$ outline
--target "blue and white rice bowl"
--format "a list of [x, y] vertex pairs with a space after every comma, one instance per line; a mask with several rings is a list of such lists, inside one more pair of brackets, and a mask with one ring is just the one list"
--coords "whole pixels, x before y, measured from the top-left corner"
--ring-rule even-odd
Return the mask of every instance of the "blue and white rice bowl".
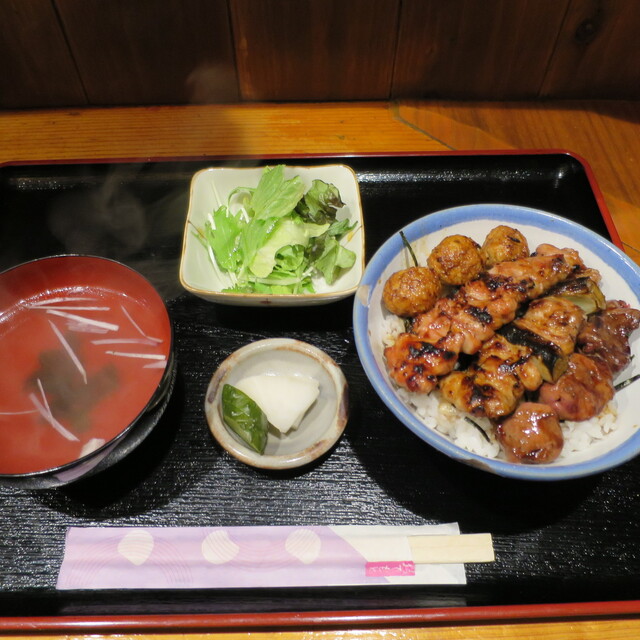
[[[354, 302], [354, 329], [356, 345], [361, 362], [374, 389], [394, 415], [417, 436], [443, 453], [459, 461], [505, 477], [546, 481], [576, 478], [597, 474], [625, 463], [640, 454], [640, 381], [616, 393], [612, 402], [598, 418], [580, 423], [563, 423], [565, 446], [559, 458], [551, 463], [534, 465], [506, 462], [495, 439], [490, 445], [483, 438], [481, 433], [435, 391], [428, 395], [410, 393], [395, 386], [388, 376], [383, 354], [384, 347], [392, 341], [394, 334], [403, 330], [401, 321], [387, 311], [382, 302], [383, 285], [393, 272], [413, 265], [398, 230], [379, 249], [368, 264]], [[497, 204], [480, 204], [453, 208], [430, 214], [414, 221], [402, 229], [422, 265], [428, 254], [445, 237], [455, 234], [467, 235], [481, 245], [490, 229], [502, 224], [516, 228], [526, 237], [531, 251], [543, 243], [576, 249], [587, 266], [597, 269], [602, 275], [601, 287], [607, 300], [622, 300], [640, 309], [640, 268], [613, 244], [585, 227], [550, 213], [525, 207]], [[639, 329], [630, 339], [633, 358], [629, 366], [619, 374], [614, 384], [639, 373], [640, 333]]]

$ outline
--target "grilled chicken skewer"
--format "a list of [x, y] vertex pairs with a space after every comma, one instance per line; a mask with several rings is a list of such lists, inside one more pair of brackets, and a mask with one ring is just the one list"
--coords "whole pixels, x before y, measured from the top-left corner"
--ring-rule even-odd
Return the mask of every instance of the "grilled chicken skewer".
[[440, 380], [439, 387], [444, 397], [458, 409], [476, 416], [498, 418], [512, 413], [526, 392], [536, 391], [545, 380], [556, 380], [566, 368], [568, 356], [573, 352], [578, 334], [586, 318], [584, 311], [572, 301], [561, 297], [549, 296], [533, 301], [524, 315], [505, 327], [485, 343], [479, 351], [477, 361], [465, 370], [454, 371]]
[[515, 412], [503, 420], [497, 421], [496, 435], [509, 461], [534, 463], [550, 462], [558, 457], [564, 445], [560, 420], [582, 421], [599, 415], [615, 393], [612, 379], [630, 363], [629, 335], [640, 326], [640, 311], [629, 307], [626, 303], [619, 301], [608, 301], [605, 308], [589, 317], [577, 338], [577, 351], [570, 356], [567, 371], [554, 383], [546, 382], [541, 386], [537, 403], [523, 402]]
[[414, 321], [411, 333], [401, 333], [393, 345], [386, 348], [384, 353], [390, 377], [400, 386], [415, 392], [429, 393], [438, 384], [438, 378], [453, 371], [460, 353], [475, 354], [483, 343], [494, 335], [496, 330], [513, 320], [522, 303], [540, 297], [553, 286], [585, 267], [577, 252], [569, 249], [558, 249], [549, 245], [541, 245], [531, 257], [497, 264], [479, 278], [464, 285], [450, 298], [441, 298], [431, 310], [418, 316]]
[[612, 379], [630, 363], [629, 335], [640, 326], [640, 311], [629, 307], [626, 303], [619, 301], [609, 301], [603, 311], [591, 317], [578, 336], [576, 353], [571, 355], [567, 371], [556, 382], [543, 384], [540, 389], [539, 400], [552, 408], [561, 420], [582, 421], [597, 416], [612, 398], [615, 392]]

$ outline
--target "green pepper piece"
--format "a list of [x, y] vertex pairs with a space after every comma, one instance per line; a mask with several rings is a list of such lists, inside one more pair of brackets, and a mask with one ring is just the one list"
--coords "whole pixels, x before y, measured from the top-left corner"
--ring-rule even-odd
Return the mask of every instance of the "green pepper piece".
[[224, 384], [222, 392], [222, 408], [223, 418], [226, 424], [244, 441], [253, 449], [263, 455], [267, 441], [268, 421], [266, 415], [253, 399], [239, 389], [229, 384]]

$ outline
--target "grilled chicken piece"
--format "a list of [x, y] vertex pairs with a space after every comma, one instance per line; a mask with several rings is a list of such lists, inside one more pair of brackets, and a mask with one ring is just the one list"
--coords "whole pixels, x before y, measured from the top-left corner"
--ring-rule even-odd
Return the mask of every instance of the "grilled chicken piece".
[[533, 391], [539, 387], [543, 381], [540, 370], [530, 348], [512, 344], [500, 335], [495, 335], [484, 344], [479, 352], [478, 361], [464, 370], [451, 372], [439, 380], [439, 388], [445, 398], [458, 409], [476, 416], [487, 417], [503, 416], [511, 412], [527, 390]]
[[[513, 320], [520, 305], [524, 302], [541, 296], [551, 287], [570, 276], [574, 270], [584, 266], [577, 253], [569, 250], [557, 250], [555, 254], [536, 256], [497, 265], [477, 279], [461, 287], [453, 298], [441, 298], [431, 310], [418, 316], [411, 331], [423, 342], [430, 344], [438, 350], [436, 356], [420, 364], [420, 374], [426, 380], [433, 380], [432, 384], [426, 382], [421, 388], [421, 392], [428, 392], [434, 388], [436, 381], [432, 376], [441, 376], [453, 370], [460, 352], [471, 354], [476, 353], [484, 341], [491, 337], [498, 328]], [[413, 358], [410, 348], [415, 349], [415, 341], [405, 337], [384, 350], [390, 376], [396, 383], [407, 388], [406, 381], [412, 378], [406, 374], [404, 362]]]
[[[538, 246], [532, 255], [543, 256], [553, 255], [560, 252], [567, 256], [568, 259], [572, 259], [580, 261], [580, 257], [578, 251], [574, 249], [568, 248], [559, 249], [553, 245], [545, 243]], [[582, 277], [587, 277], [597, 284], [601, 282], [602, 277], [598, 270], [582, 265], [576, 267], [573, 277], [577, 278]]]
[[578, 337], [577, 346], [582, 353], [589, 356], [597, 355], [605, 361], [614, 376], [625, 368], [630, 363], [630, 354], [629, 337], [640, 325], [640, 310], [630, 308], [628, 304], [622, 301], [607, 301], [604, 311], [591, 317]]
[[555, 345], [566, 357], [574, 351], [577, 339], [586, 319], [586, 315], [582, 309], [571, 300], [563, 297], [553, 296], [548, 296], [532, 302], [523, 316], [515, 320], [512, 324], [519, 329], [537, 336]]
[[573, 351], [577, 337], [586, 317], [582, 309], [569, 300], [557, 297], [545, 297], [532, 302], [526, 313], [484, 344], [479, 351], [477, 362], [465, 370], [452, 372], [439, 381], [439, 387], [446, 399], [459, 409], [476, 416], [496, 418], [511, 414], [526, 391], [536, 391], [545, 379], [554, 379], [561, 374], [566, 366], [567, 356]]
[[[570, 248], [564, 248], [560, 249], [554, 245], [548, 243], [544, 243], [537, 246], [533, 254], [536, 256], [546, 256], [555, 255], [559, 253], [566, 256], [572, 256], [574, 260], [581, 262], [579, 254], [577, 250]], [[586, 268], [583, 264], [581, 268]]]
[[561, 420], [581, 421], [589, 419], [599, 414], [613, 397], [614, 393], [613, 378], [628, 365], [630, 358], [629, 335], [640, 326], [640, 311], [630, 308], [626, 303], [618, 301], [608, 301], [605, 310], [591, 316], [577, 338], [577, 352], [570, 357], [567, 371], [553, 384], [546, 383], [541, 386], [539, 393], [539, 400], [549, 405], [557, 414]]
[[494, 326], [495, 322], [491, 313], [484, 309], [468, 304], [462, 296], [458, 295], [453, 298], [442, 298], [431, 311], [417, 317], [412, 324], [412, 333], [433, 344], [445, 349], [470, 354], [477, 352], [483, 342], [495, 332]]
[[508, 461], [539, 464], [551, 462], [559, 456], [565, 443], [561, 427], [557, 416], [549, 406], [539, 403], [525, 402], [520, 405], [513, 414], [498, 423], [496, 427], [496, 436], [502, 447]]
[[443, 375], [450, 371], [458, 356], [458, 351], [451, 351], [435, 346], [411, 333], [401, 333], [392, 347], [385, 349], [386, 364], [394, 381], [400, 386], [413, 392], [428, 393], [436, 386], [439, 375]]
[[539, 401], [552, 409], [558, 416], [560, 420], [583, 421], [591, 418], [599, 414], [614, 395], [611, 372], [603, 360], [598, 357], [589, 357], [577, 352], [570, 356], [567, 371], [554, 384], [546, 383], [541, 386], [538, 397]]

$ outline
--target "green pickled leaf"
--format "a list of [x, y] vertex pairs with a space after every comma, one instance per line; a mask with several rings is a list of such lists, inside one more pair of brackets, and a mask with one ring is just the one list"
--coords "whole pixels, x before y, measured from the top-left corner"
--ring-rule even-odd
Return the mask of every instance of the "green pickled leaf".
[[230, 384], [224, 384], [222, 392], [222, 411], [224, 421], [239, 437], [258, 453], [263, 454], [267, 444], [268, 421], [264, 412], [248, 395]]

